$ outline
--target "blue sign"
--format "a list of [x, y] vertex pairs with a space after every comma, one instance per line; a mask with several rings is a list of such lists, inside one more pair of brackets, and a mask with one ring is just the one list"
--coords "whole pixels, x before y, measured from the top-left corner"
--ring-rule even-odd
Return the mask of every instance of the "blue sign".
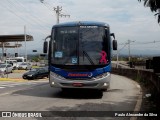
[[56, 52], [55, 53], [55, 58], [62, 58], [63, 56], [63, 52], [58, 51]]
[[72, 58], [72, 64], [77, 64], [77, 58]]

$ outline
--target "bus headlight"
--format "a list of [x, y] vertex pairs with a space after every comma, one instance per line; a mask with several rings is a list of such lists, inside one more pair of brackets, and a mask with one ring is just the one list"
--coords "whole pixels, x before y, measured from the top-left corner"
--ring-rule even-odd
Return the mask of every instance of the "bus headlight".
[[106, 83], [104, 83], [104, 86], [108, 86], [108, 84]]
[[111, 73], [107, 72], [105, 73], [104, 73], [95, 77], [92, 78], [94, 79], [98, 79], [109, 76], [110, 74]]

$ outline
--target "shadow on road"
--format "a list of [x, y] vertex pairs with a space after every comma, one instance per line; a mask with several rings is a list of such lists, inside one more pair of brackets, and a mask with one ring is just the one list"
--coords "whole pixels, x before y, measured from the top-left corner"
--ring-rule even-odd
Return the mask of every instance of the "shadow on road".
[[12, 93], [13, 95], [17, 94], [16, 95], [20, 94], [18, 95], [31, 96], [39, 97], [52, 98], [57, 98], [74, 99], [97, 99], [102, 98], [103, 94], [101, 91], [96, 90], [80, 89], [67, 89], [63, 91], [59, 88], [51, 88], [48, 84], [45, 84], [36, 86], [33, 87], [28, 89], [22, 90], [17, 91]]
[[[25, 96], [42, 97], [47, 99], [42, 99], [46, 102], [50, 102], [51, 103], [49, 107], [45, 108], [45, 111], [47, 111], [52, 114], [53, 111], [54, 116], [55, 114], [54, 120], [62, 120], [60, 119], [69, 120], [82, 120], [80, 119], [87, 120], [97, 120], [101, 119], [102, 120], [106, 120], [106, 118], [107, 114], [111, 114], [110, 113], [106, 111], [113, 111], [113, 113], [115, 113], [114, 111], [133, 111], [137, 100], [138, 94], [136, 95], [125, 96], [125, 100], [124, 98], [123, 100], [121, 96], [115, 98], [119, 99], [120, 100], [115, 100], [114, 95], [120, 94], [124, 92], [124, 90], [122, 89], [111, 89], [103, 95], [108, 97], [108, 99], [103, 99], [107, 97], [105, 97], [101, 99], [98, 99], [102, 97], [102, 94], [99, 94], [99, 91], [89, 90], [68, 90], [63, 92], [61, 89], [56, 88], [52, 88], [47, 84], [42, 84], [44, 85], [35, 86], [29, 89], [17, 91], [17, 92], [12, 93], [12, 95], [16, 95], [16, 98], [18, 95]], [[128, 120], [131, 118], [129, 117], [107, 117], [107, 120]], [[69, 111], [69, 114], [67, 114], [62, 111]], [[73, 101], [73, 105], [70, 99], [77, 99]], [[48, 120], [48, 118], [53, 119], [52, 117], [46, 117], [46, 120]], [[108, 100], [111, 95], [113, 99]], [[41, 118], [36, 118], [37, 120], [41, 120]], [[55, 98], [61, 98], [59, 99], [53, 99]], [[85, 101], [82, 100], [85, 99]], [[55, 112], [59, 111], [58, 112], [58, 113]], [[37, 104], [36, 102], [35, 105]], [[87, 111], [92, 111], [90, 112]]]
[[[115, 113], [123, 113], [127, 112], [124, 110], [128, 108], [125, 107], [129, 107], [133, 101], [131, 99], [133, 98], [129, 98], [129, 99], [123, 102], [117, 102], [117, 103], [109, 101], [113, 104], [112, 105], [111, 107], [110, 103], [90, 103], [78, 104], [74, 106], [66, 106], [60, 107], [52, 106], [46, 110], [48, 111], [46, 115], [44, 112], [44, 116], [47, 118], [53, 119], [54, 116], [54, 120], [63, 120], [61, 119], [70, 120], [104, 120], [130, 120], [130, 117], [115, 117]], [[131, 109], [128, 113], [132, 113]], [[112, 109], [110, 108], [114, 108], [113, 111], [111, 111]], [[48, 116], [52, 116], [53, 117], [46, 117]], [[38, 119], [36, 120], [40, 120], [42, 119]], [[125, 104], [126, 106], [123, 105]]]

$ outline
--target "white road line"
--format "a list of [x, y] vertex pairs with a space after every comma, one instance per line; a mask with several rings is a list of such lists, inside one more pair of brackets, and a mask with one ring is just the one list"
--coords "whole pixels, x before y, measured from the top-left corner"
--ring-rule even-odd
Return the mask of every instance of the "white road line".
[[140, 85], [137, 85], [137, 88], [141, 88]]
[[10, 83], [1, 85], [0, 86], [6, 86], [4, 85], [8, 86], [12, 86], [25, 85], [35, 84], [37, 83]]
[[4, 87], [0, 87], [0, 89], [6, 88]]
[[47, 81], [32, 81], [34, 82], [30, 82], [20, 83], [16, 83], [12, 82], [4, 83], [0, 84], [0, 89], [8, 87], [12, 87], [24, 85], [35, 85], [39, 83], [43, 83]]
[[2, 93], [4, 94], [0, 94], [0, 96], [2, 96], [10, 94], [11, 93]]
[[0, 86], [5, 87], [15, 87], [12, 85], [0, 85]]
[[36, 83], [13, 83], [9, 84], [11, 83], [5, 83], [7, 84], [2, 84], [0, 85], [0, 89], [1, 89], [9, 87], [14, 87], [23, 85], [27, 85], [38, 84]]

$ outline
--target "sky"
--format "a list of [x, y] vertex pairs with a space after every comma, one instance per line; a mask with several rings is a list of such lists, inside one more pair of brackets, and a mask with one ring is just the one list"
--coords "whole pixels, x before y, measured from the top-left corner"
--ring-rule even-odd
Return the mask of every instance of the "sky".
[[[157, 20], [153, 13], [152, 13], [148, 7], [144, 7], [143, 2], [138, 2], [138, 0], [89, 0], [85, 1], [81, 0], [46, 0], [42, 3], [38, 0], [0, 0], [0, 35], [24, 34], [24, 26], [26, 26], [26, 30], [27, 34], [32, 35], [35, 40], [31, 42], [27, 42], [27, 53], [35, 54], [31, 50], [36, 50], [40, 53], [42, 53], [43, 47], [43, 41], [45, 37], [51, 34], [51, 30], [52, 26], [56, 24], [56, 14], [53, 7], [62, 6], [62, 14], [70, 15], [70, 17], [64, 17], [60, 18], [60, 23], [71, 21], [90, 21], [88, 20], [94, 21], [107, 22], [110, 26], [111, 32], [115, 33], [116, 39], [118, 43], [119, 54], [128, 54], [128, 45], [125, 45], [129, 39], [132, 41], [130, 46], [132, 55], [156, 55], [160, 54], [160, 26], [157, 22]], [[6, 49], [7, 53], [18, 52], [20, 55], [25, 53], [24, 43], [22, 43], [23, 47], [16, 49]]]

